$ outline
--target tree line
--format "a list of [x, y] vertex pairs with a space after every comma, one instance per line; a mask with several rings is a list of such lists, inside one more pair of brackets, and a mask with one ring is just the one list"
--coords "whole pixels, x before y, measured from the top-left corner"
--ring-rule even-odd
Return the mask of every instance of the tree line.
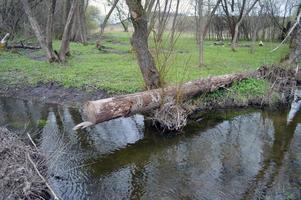
[[[163, 40], [164, 35], [168, 35], [169, 46], [171, 51], [179, 33], [189, 30], [195, 32], [196, 43], [199, 48], [199, 62], [200, 66], [204, 65], [204, 40], [210, 38], [221, 40], [229, 39], [232, 51], [237, 51], [238, 41], [242, 39], [251, 40], [254, 50], [256, 39], [267, 39], [282, 41], [287, 35], [300, 11], [300, 2], [295, 0], [183, 0], [112, 0], [107, 0], [109, 9], [99, 26], [99, 39], [101, 39], [110, 18], [114, 17], [116, 22], [120, 23], [125, 31], [129, 31], [129, 23], [134, 30], [131, 41], [132, 46], [136, 53], [138, 62], [146, 85], [148, 89], [160, 87], [160, 75], [156, 66], [154, 58], [149, 49], [148, 42], [151, 33], [155, 33], [155, 41], [159, 43]], [[70, 54], [69, 45], [71, 41], [86, 43], [89, 29], [87, 27], [90, 4], [89, 0], [64, 0], [60, 1], [54, 0], [0, 0], [0, 34], [4, 35], [7, 31], [14, 37], [28, 33], [33, 33], [50, 62], [65, 62]], [[59, 49], [53, 49], [53, 39], [59, 39], [61, 43]], [[95, 9], [92, 15], [97, 18]]]

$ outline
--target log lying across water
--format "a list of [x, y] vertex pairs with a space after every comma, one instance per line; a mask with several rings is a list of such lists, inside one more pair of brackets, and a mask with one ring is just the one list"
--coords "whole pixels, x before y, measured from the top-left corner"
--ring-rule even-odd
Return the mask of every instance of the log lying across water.
[[84, 118], [86, 121], [74, 127], [75, 130], [81, 128], [85, 128], [92, 125], [120, 117], [127, 117], [139, 113], [144, 113], [160, 107], [164, 98], [169, 97], [175, 98], [179, 93], [182, 99], [186, 100], [192, 97], [205, 92], [211, 92], [220, 88], [227, 87], [232, 83], [236, 81], [240, 81], [247, 78], [260, 76], [260, 70], [256, 70], [258, 71], [252, 72], [239, 73], [228, 75], [224, 75], [206, 78], [188, 82], [183, 84], [179, 86], [171, 86], [164, 88], [155, 89], [137, 93], [125, 95], [104, 99], [93, 101], [89, 101], [83, 105], [83, 110]]

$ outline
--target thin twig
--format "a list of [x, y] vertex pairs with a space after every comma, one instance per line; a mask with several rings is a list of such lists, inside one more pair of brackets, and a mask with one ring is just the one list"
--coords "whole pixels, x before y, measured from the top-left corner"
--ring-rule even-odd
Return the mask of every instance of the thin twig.
[[56, 194], [45, 178], [43, 176], [38, 169], [35, 163], [31, 158], [28, 152], [27, 155], [28, 159], [34, 168], [39, 177], [42, 179], [52, 194], [55, 200], [60, 200], [60, 199]]
[[27, 135], [30, 141], [35, 148], [37, 150], [38, 150], [37, 146], [33, 140], [29, 133], [27, 133]]

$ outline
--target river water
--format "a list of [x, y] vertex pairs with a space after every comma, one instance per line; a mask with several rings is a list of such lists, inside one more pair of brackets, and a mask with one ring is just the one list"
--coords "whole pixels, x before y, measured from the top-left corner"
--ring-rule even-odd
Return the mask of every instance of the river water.
[[2, 97], [0, 101], [0, 125], [17, 132], [22, 137], [26, 137], [26, 131], [30, 133], [43, 153], [47, 155], [47, 164], [50, 183], [56, 192], [65, 200], [88, 199], [188, 199], [204, 199], [215, 200], [234, 199], [301, 199], [301, 123], [300, 98], [296, 98], [291, 109], [281, 109], [277, 111], [265, 111], [253, 109], [219, 111], [206, 114], [201, 119], [189, 122], [188, 126], [178, 135], [163, 135], [148, 126], [143, 117], [139, 115], [133, 117], [113, 120], [82, 131], [73, 131], [72, 127], [81, 122], [81, 114], [77, 109], [56, 105], [49, 105]]

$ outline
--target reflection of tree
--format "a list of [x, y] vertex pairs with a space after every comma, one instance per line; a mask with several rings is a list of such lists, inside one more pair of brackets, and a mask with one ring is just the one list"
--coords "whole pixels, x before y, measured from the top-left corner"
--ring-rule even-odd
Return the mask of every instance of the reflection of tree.
[[245, 193], [242, 199], [263, 198], [266, 194], [268, 189], [271, 188], [283, 164], [283, 161], [287, 152], [294, 135], [297, 125], [301, 120], [301, 112], [297, 113], [297, 114], [293, 119], [290, 124], [287, 125], [286, 116], [288, 112], [282, 113], [278, 112], [273, 114], [269, 115], [269, 118], [273, 121], [275, 133], [275, 138], [272, 147], [270, 156], [265, 160], [263, 166], [256, 176], [254, 182], [250, 185], [248, 189]]
[[[109, 172], [118, 170], [124, 166], [131, 164], [136, 164], [138, 163], [143, 166], [147, 164], [151, 155], [164, 151], [167, 147], [175, 146], [181, 142], [185, 138], [187, 139], [195, 136], [196, 134], [211, 128], [217, 125], [221, 121], [215, 121], [211, 119], [205, 120], [200, 124], [196, 123], [190, 124], [184, 129], [183, 134], [172, 138], [167, 138], [163, 136], [157, 136], [153, 130], [146, 126], [144, 134], [144, 139], [137, 142], [133, 144], [107, 154], [100, 158], [95, 160], [96, 164], [92, 166], [94, 171], [95, 175], [99, 176], [104, 175]], [[187, 130], [187, 133], [184, 131]]]
[[133, 188], [130, 194], [130, 199], [141, 199], [141, 198], [145, 192], [145, 183], [147, 178], [147, 174], [145, 171], [145, 170], [144, 166], [142, 166], [138, 165], [133, 168], [131, 172], [132, 176], [131, 175], [132, 180], [131, 181], [131, 185]]

